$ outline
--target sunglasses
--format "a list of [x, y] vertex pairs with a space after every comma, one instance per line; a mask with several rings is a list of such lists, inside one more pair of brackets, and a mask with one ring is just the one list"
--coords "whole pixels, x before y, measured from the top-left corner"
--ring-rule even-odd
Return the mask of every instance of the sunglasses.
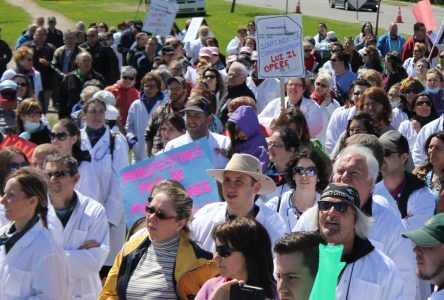
[[20, 168], [29, 166], [29, 163], [28, 162], [24, 162], [19, 164], [20, 163], [17, 163], [13, 162], [8, 165], [8, 166], [11, 171], [14, 171], [20, 169]]
[[293, 169], [293, 173], [301, 176], [305, 174], [306, 175], [310, 177], [312, 177], [316, 175], [318, 171], [316, 167], [308, 167], [306, 168], [298, 166], [295, 166]]
[[[168, 220], [177, 218], [177, 216], [167, 216], [166, 214], [159, 210], [155, 210], [157, 209], [151, 206], [147, 205], [145, 207], [145, 211], [146, 213], [151, 215], [153, 214], [160, 220]], [[149, 198], [149, 202], [151, 202], [150, 199], [152, 198]]]
[[233, 252], [237, 252], [237, 251], [233, 249], [226, 245], [219, 245], [217, 246], [216, 247], [216, 251], [219, 256], [225, 258], [230, 256]]
[[135, 79], [134, 77], [128, 76], [122, 76], [122, 79], [126, 80], [130, 80], [131, 81]]
[[399, 153], [401, 152], [396, 152], [389, 149], [384, 149], [384, 157], [389, 157], [393, 154], [395, 153]]
[[26, 83], [22, 83], [16, 82], [17, 86], [24, 87], [28, 86], [27, 85]]
[[431, 101], [417, 101], [415, 104], [415, 106], [422, 106], [427, 105], [425, 106], [431, 107], [432, 104]]
[[207, 79], [209, 79], [207, 78], [213, 79], [217, 77], [214, 75], [207, 75], [202, 78]]
[[337, 62], [339, 60], [335, 59], [330, 59], [332, 63], [333, 62]]
[[64, 132], [55, 133], [51, 132], [49, 135], [50, 139], [52, 140], [56, 139], [60, 141], [65, 141], [68, 136], [68, 134]]
[[312, 51], [312, 49], [304, 49], [304, 52], [308, 52], [307, 53]]
[[321, 82], [317, 82], [315, 83], [317, 87], [318, 86], [319, 86], [323, 88], [327, 88], [328, 86], [328, 85], [320, 83]]
[[347, 209], [350, 205], [350, 203], [348, 202], [337, 202], [323, 201], [319, 201], [318, 204], [319, 209], [322, 211], [330, 211], [333, 206], [335, 210], [342, 214], [344, 214], [347, 210]]
[[72, 173], [68, 170], [59, 170], [61, 171], [49, 172], [45, 172], [46, 175], [50, 178], [54, 177], [55, 178], [59, 179], [65, 177], [65, 176], [70, 174]]

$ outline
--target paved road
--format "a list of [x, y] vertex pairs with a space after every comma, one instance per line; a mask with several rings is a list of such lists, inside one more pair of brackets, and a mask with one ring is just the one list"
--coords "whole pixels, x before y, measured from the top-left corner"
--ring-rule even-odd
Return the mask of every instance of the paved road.
[[[301, 12], [306, 15], [327, 18], [347, 22], [356, 22], [356, 12], [350, 11], [346, 11], [342, 9], [336, 9], [329, 8], [328, 0], [301, 0]], [[401, 12], [404, 23], [398, 25], [399, 31], [408, 36], [412, 35], [413, 29], [413, 25], [416, 21], [412, 11], [412, 5], [406, 4], [401, 7]], [[379, 28], [383, 28], [388, 29], [389, 23], [395, 21], [398, 11], [398, 5], [382, 3], [380, 13]], [[286, 0], [236, 0], [236, 3], [277, 9], [285, 11], [286, 5]], [[366, 21], [370, 21], [374, 26], [376, 23], [376, 13], [368, 11], [359, 11], [358, 15], [359, 21], [361, 24]], [[434, 14], [437, 25], [439, 26], [444, 18], [444, 8], [434, 6], [433, 9]], [[294, 11], [298, 0], [288, 0], [289, 12]], [[334, 28], [330, 28], [329, 29], [334, 30]]]

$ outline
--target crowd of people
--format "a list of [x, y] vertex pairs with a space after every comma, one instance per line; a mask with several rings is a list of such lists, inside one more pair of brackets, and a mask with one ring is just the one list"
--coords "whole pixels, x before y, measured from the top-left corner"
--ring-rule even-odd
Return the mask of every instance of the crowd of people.
[[[394, 22], [386, 34], [375, 36], [372, 24], [366, 21], [357, 37], [346, 37], [342, 43], [322, 22], [316, 35], [303, 37], [305, 77], [285, 78], [285, 99], [281, 99], [280, 80], [259, 77], [255, 22], [239, 26], [230, 43], [221, 46], [205, 19], [194, 40], [183, 42], [191, 19], [182, 31], [175, 23], [169, 36], [156, 36], [143, 31], [142, 21], [126, 21], [113, 28], [103, 22], [86, 25], [80, 20], [74, 28], [60, 32], [55, 17], [39, 18], [18, 37], [14, 52], [0, 40], [0, 141], [13, 134], [36, 145], [30, 158], [17, 147], [0, 148], [0, 299], [230, 299], [230, 290], [239, 285], [255, 286], [264, 299], [308, 299], [318, 271], [320, 244], [344, 245], [341, 261], [346, 264], [337, 279], [336, 299], [404, 299], [409, 300], [444, 299], [444, 51], [433, 42], [423, 23], [415, 23], [411, 38], [401, 37]], [[201, 139], [208, 141], [213, 168], [206, 173], [217, 182], [219, 197], [193, 214], [193, 200], [179, 181], [163, 180], [155, 184], [145, 206], [146, 215], [127, 229], [118, 173], [125, 167]], [[48, 122], [48, 110], [55, 109], [59, 120]], [[7, 65], [12, 58], [16, 64], [9, 69]]]

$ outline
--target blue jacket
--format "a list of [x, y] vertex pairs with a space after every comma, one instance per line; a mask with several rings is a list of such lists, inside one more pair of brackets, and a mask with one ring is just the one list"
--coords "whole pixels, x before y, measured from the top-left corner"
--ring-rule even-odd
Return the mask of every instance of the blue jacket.
[[[383, 57], [384, 56], [389, 52], [392, 51], [395, 51], [390, 48], [390, 37], [389, 33], [383, 35], [378, 39], [377, 43], [377, 47], [380, 51]], [[401, 56], [402, 49], [405, 42], [405, 38], [398, 34], [397, 36], [398, 50], [400, 51], [396, 51]]]
[[259, 124], [256, 112], [249, 106], [240, 106], [236, 111], [231, 114], [227, 122], [232, 122], [238, 126], [245, 134], [248, 138], [247, 140], [235, 146], [234, 153], [244, 153], [249, 154], [254, 156], [260, 160], [263, 168], [263, 174], [267, 173], [266, 172], [266, 167], [268, 163], [267, 144], [264, 136], [260, 133], [259, 128]]

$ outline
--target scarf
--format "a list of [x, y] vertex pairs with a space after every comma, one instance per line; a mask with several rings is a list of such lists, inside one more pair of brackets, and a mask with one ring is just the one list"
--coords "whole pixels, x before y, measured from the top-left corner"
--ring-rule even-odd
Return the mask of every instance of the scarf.
[[95, 145], [98, 141], [103, 135], [105, 133], [106, 129], [107, 128], [103, 127], [99, 129], [93, 129], [87, 126], [86, 128], [86, 132], [90, 141], [92, 147], [96, 146]]

